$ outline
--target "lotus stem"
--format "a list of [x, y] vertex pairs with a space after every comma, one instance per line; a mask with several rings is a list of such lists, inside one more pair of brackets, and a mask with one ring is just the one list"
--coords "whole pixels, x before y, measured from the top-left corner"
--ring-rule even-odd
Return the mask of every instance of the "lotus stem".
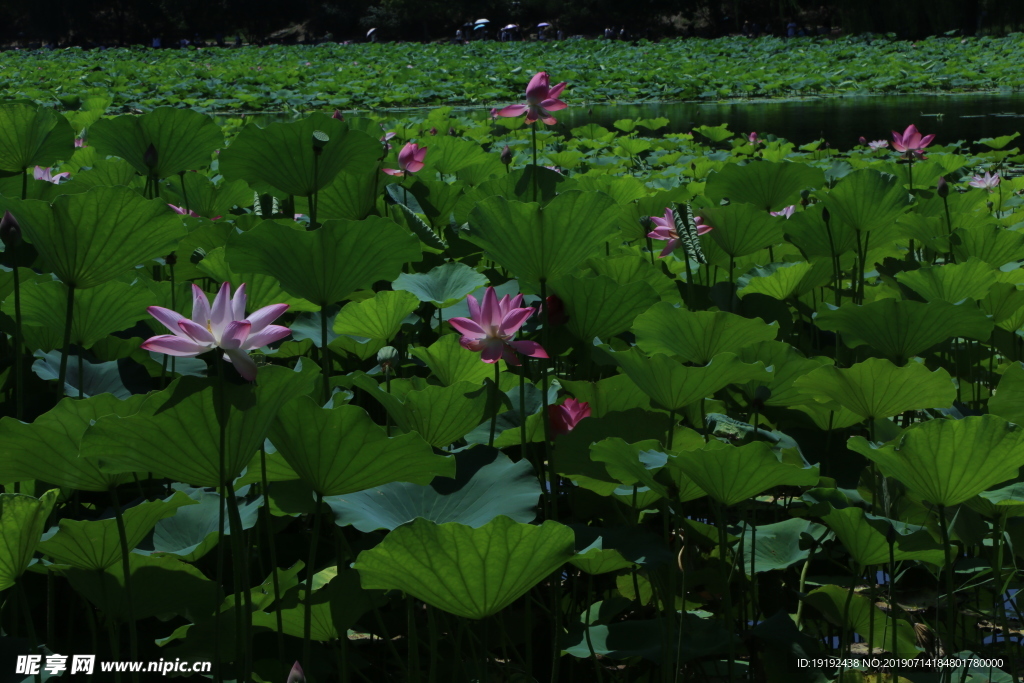
[[[852, 649], [852, 643], [851, 630], [849, 627], [849, 612], [856, 586], [856, 580], [859, 576], [861, 571], [860, 566], [855, 564], [855, 570], [854, 574], [855, 580], [850, 587], [844, 604], [841, 630], [841, 637], [840, 654], [841, 662], [845, 662], [845, 658], [850, 656]], [[839, 670], [839, 678], [842, 679], [845, 669], [845, 663], [841, 663]]]
[[23, 201], [27, 199], [27, 189], [28, 171], [27, 167], [22, 170], [22, 181], [21, 198]]
[[955, 646], [956, 608], [954, 590], [953, 562], [950, 558], [951, 545], [945, 510], [945, 506], [940, 504], [938, 508], [938, 513], [941, 530], [944, 553], [944, 570], [947, 598], [947, 638], [945, 650], [949, 653], [954, 653], [958, 651]]
[[427, 604], [426, 608], [428, 625], [428, 632], [430, 655], [430, 660], [428, 670], [428, 683], [436, 683], [436, 679], [438, 658], [438, 634], [435, 616], [433, 607]]
[[666, 448], [670, 450], [673, 448], [673, 440], [676, 423], [676, 414], [675, 410], [669, 410], [669, 423], [666, 441]]
[[22, 369], [23, 325], [21, 307], [20, 274], [19, 274], [16, 244], [12, 244], [8, 247], [11, 254], [13, 282], [13, 294], [15, 311], [14, 362], [15, 411], [15, 419], [22, 420], [24, 412], [24, 396], [25, 390]]
[[266, 449], [261, 445], [260, 452], [261, 492], [264, 497], [264, 505], [260, 506], [264, 517], [264, 525], [267, 531], [268, 545], [271, 562], [271, 568], [274, 602], [278, 608], [275, 612], [277, 623], [276, 633], [278, 646], [278, 661], [285, 662], [285, 651], [283, 635], [283, 616], [279, 604], [281, 595], [276, 552], [276, 547], [272, 525], [272, 516], [269, 510], [269, 492], [266, 465]]
[[998, 515], [993, 529], [995, 536], [993, 540], [995, 547], [995, 595], [995, 601], [997, 612], [999, 616], [1003, 633], [1003, 641], [1006, 656], [1009, 661], [1009, 671], [1016, 671], [1016, 663], [1015, 652], [1012, 646], [1012, 636], [1004, 597], [1006, 588], [1003, 582], [1002, 573], [1004, 546], [1004, 528], [1006, 520], [1006, 515]]
[[415, 600], [412, 596], [406, 595], [407, 617], [407, 628], [408, 632], [407, 645], [408, 649], [407, 654], [409, 662], [410, 678], [410, 683], [417, 683], [420, 679], [420, 669], [418, 635], [415, 617]]
[[58, 380], [58, 396], [63, 397], [65, 393], [65, 385], [67, 370], [67, 362], [70, 351], [75, 287], [74, 285], [68, 285], [66, 308], [65, 326]]
[[[236, 570], [235, 606], [237, 617], [241, 622], [239, 646], [242, 650], [242, 676], [240, 680], [249, 680], [251, 669], [251, 642], [250, 635], [252, 618], [251, 594], [249, 590], [248, 571], [248, 550], [245, 540], [245, 533], [234, 495], [233, 487], [229, 487], [231, 494], [231, 500], [227, 505], [233, 550], [233, 564]], [[239, 602], [239, 592], [241, 598]]]
[[[735, 642], [731, 636], [735, 626], [732, 615], [731, 586], [729, 582], [731, 571], [723, 592], [723, 607], [730, 634], [728, 641], [728, 656], [727, 663], [728, 681], [734, 681]], [[724, 504], [716, 501], [714, 505], [717, 518], [720, 559], [724, 565], [727, 552], [727, 524], [726, 509]]]
[[[110, 487], [111, 498], [114, 509], [120, 545], [122, 570], [124, 579], [125, 600], [128, 612], [130, 652], [132, 660], [138, 660], [138, 641], [137, 630], [134, 613], [130, 559], [130, 553], [122, 511], [117, 492], [116, 485]], [[132, 671], [132, 680], [137, 683], [139, 679], [137, 671]]]
[[500, 375], [500, 367], [496, 361], [494, 364], [494, 384], [493, 393], [494, 411], [491, 418], [488, 446], [493, 447], [495, 438], [497, 417], [500, 405], [500, 391], [499, 387]]
[[[217, 587], [222, 589], [224, 585], [224, 554], [226, 487], [224, 483], [226, 468], [226, 440], [227, 418], [224, 397], [225, 392], [224, 371], [215, 352], [211, 358], [217, 378], [214, 388], [215, 398], [215, 409], [217, 416], [219, 432], [218, 459], [218, 536], [216, 562]], [[214, 678], [217, 683], [223, 682], [223, 672], [221, 662], [220, 635], [221, 631], [220, 627], [222, 610], [218, 604], [215, 613], [214, 651]]]
[[322, 364], [323, 390], [323, 403], [326, 404], [331, 398], [331, 388], [330, 384], [331, 368], [331, 362], [329, 354], [328, 344], [327, 305], [321, 305], [320, 315], [321, 333], [320, 359]]
[[180, 171], [178, 173], [182, 191], [183, 202], [186, 215], [190, 213], [190, 206], [185, 185], [184, 176], [185, 178], [185, 171]]
[[314, 518], [306, 580], [305, 591], [303, 598], [304, 603], [303, 644], [303, 662], [310, 662], [311, 636], [312, 594], [312, 582], [315, 572], [316, 553], [321, 526], [321, 509], [323, 494], [318, 490], [313, 514]]
[[531, 126], [532, 158], [533, 163], [532, 176], [532, 184], [533, 202], [539, 202], [538, 191], [538, 162], [536, 121]]
[[[552, 519], [558, 519], [558, 475], [551, 457], [551, 436], [550, 421], [548, 417], [548, 359], [539, 359], [542, 383], [541, 392], [542, 414], [544, 418], [542, 422], [544, 433], [544, 455], [543, 460], [548, 471], [550, 486], [550, 506]], [[542, 345], [546, 351], [549, 346], [550, 323], [547, 314], [542, 323]], [[541, 306], [547, 307], [547, 283], [546, 278], [542, 277], [539, 282], [540, 286]]]
[[895, 657], [898, 653], [897, 618], [897, 607], [894, 595], [895, 571], [895, 554], [894, 550], [895, 542], [895, 529], [890, 527], [890, 531], [888, 535], [889, 557], [888, 580], [888, 598], [892, 632], [891, 635], [892, 642], [890, 654]]
[[947, 261], [951, 263], [956, 263], [955, 254], [953, 253], [952, 234], [952, 228], [951, 217], [948, 205], [948, 199], [946, 196], [942, 196], [947, 225], [947, 234], [950, 240], [949, 246], [949, 250], [947, 254]]
[[[24, 586], [24, 578], [20, 577], [16, 582], [17, 587], [18, 601], [21, 605], [25, 624], [29, 639], [30, 651], [35, 652], [39, 652], [39, 643], [33, 617], [32, 617], [30, 600], [27, 592]], [[34, 679], [39, 683], [42, 681], [41, 674], [37, 673]]]

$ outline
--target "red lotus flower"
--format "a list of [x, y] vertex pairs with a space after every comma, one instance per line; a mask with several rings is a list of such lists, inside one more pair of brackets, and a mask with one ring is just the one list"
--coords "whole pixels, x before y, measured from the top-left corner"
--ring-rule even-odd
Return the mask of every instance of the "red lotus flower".
[[566, 82], [559, 83], [553, 87], [549, 87], [549, 75], [545, 72], [539, 72], [533, 76], [526, 89], [526, 104], [509, 105], [498, 111], [497, 114], [504, 117], [517, 117], [526, 113], [526, 124], [533, 124], [539, 119], [548, 125], [554, 125], [557, 121], [549, 112], [565, 109], [568, 105], [557, 99], [566, 86]]
[[548, 411], [551, 432], [553, 436], [567, 433], [573, 430], [581, 420], [591, 416], [591, 408], [587, 402], [582, 402], [572, 398], [568, 398], [562, 404], [549, 406]]
[[492, 364], [503, 358], [509, 365], [521, 365], [514, 351], [536, 358], [549, 358], [539, 343], [531, 341], [513, 341], [515, 334], [535, 311], [533, 307], [520, 307], [524, 296], [520, 294], [515, 297], [505, 296], [499, 301], [492, 286], [485, 290], [482, 306], [472, 294], [467, 297], [471, 318], [457, 317], [449, 319], [451, 326], [461, 334], [460, 344], [466, 349], [482, 353], [481, 360]]
[[902, 153], [906, 153], [908, 157], [915, 156], [920, 159], [926, 159], [921, 151], [929, 145], [934, 139], [935, 135], [931, 134], [923, 137], [912, 123], [906, 129], [903, 134], [892, 130], [894, 149]]
[[381, 169], [387, 174], [394, 176], [404, 176], [406, 172], [413, 173], [420, 171], [424, 166], [424, 161], [428, 147], [420, 147], [415, 143], [408, 143], [403, 147], [398, 156], [399, 169]]

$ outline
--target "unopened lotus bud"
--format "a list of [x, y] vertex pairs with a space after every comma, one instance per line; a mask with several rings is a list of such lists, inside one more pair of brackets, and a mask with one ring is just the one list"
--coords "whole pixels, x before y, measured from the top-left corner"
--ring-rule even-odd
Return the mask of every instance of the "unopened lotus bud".
[[340, 120], [344, 121], [344, 116], [343, 116], [341, 111], [342, 110], [336, 109], [332, 115], [331, 119]]
[[5, 211], [2, 219], [0, 219], [0, 239], [6, 247], [13, 247], [18, 245], [21, 241], [22, 235], [20, 226], [17, 220], [9, 211]]
[[158, 164], [158, 154], [155, 146], [151, 143], [147, 148], [143, 155], [143, 163], [152, 173]]
[[503, 164], [507, 166], [511, 163], [513, 155], [508, 145], [505, 145], [500, 155], [500, 159]]
[[994, 207], [994, 203], [991, 201], [987, 201], [986, 204], [987, 209], [991, 212], [992, 211]]
[[436, 136], [438, 132], [437, 127], [433, 127], [429, 130], [429, 134], [432, 136]]
[[453, 137], [458, 135], [457, 131], [453, 128], [455, 127], [450, 127], [448, 133], [448, 135], [453, 136]]
[[312, 134], [312, 143], [314, 154], [319, 155], [329, 141], [329, 136], [323, 131], [316, 130]]
[[949, 187], [947, 182], [944, 176], [939, 178], [937, 185], [937, 193], [940, 198], [946, 198], [949, 194]]
[[176, 253], [173, 252], [166, 256], [164, 260], [167, 266], [172, 266], [176, 265], [177, 261]]
[[306, 683], [306, 678], [302, 668], [298, 661], [296, 661], [293, 666], [290, 672], [286, 683]]
[[859, 144], [862, 145], [866, 145], [867, 141], [866, 137], [862, 136], [860, 136], [858, 140]]
[[822, 212], [822, 217], [825, 223], [829, 223], [830, 221], [830, 214], [827, 208], [828, 207], [823, 207]]

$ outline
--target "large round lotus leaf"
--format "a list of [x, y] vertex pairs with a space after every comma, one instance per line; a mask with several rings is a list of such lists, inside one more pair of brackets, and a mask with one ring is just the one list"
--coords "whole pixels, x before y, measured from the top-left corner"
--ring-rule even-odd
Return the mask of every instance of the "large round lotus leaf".
[[[851, 628], [865, 641], [872, 636], [875, 643], [883, 644], [887, 650], [892, 647], [893, 637], [892, 631], [893, 621], [890, 615], [875, 606], [874, 600], [869, 597], [855, 593], [851, 597], [848, 590], [835, 585], [828, 585], [810, 592], [803, 600], [826, 616], [830, 622]], [[896, 619], [896, 635], [897, 651], [892, 656], [906, 658], [914, 658], [924, 649], [917, 645], [917, 638], [914, 627], [905, 620]], [[847, 622], [843, 623], [843, 614], [848, 614]]]
[[940, 566], [944, 565], [944, 555], [941, 544], [920, 526], [912, 533], [901, 531], [905, 523], [874, 516], [867, 513], [859, 507], [853, 506], [834, 510], [821, 518], [833, 531], [856, 562], [864, 567], [887, 564], [890, 559], [888, 536], [895, 528], [894, 560], [918, 560]]
[[[596, 491], [604, 495], [611, 495], [620, 485], [629, 487], [640, 485], [649, 489], [660, 497], [669, 497], [668, 489], [660, 482], [655, 480], [655, 473], [667, 464], [668, 454], [656, 450], [660, 445], [658, 441], [650, 440], [630, 444], [620, 438], [613, 437], [590, 445], [590, 456], [593, 461], [603, 463], [607, 473], [618, 482], [610, 485], [609, 489]], [[594, 490], [590, 485], [580, 484]]]
[[[409, 347], [410, 355], [424, 362], [430, 369], [433, 376], [438, 379], [443, 386], [449, 386], [456, 383], [465, 382], [474, 385], [480, 385], [486, 378], [493, 377], [493, 369], [490, 364], [481, 362], [477, 354], [469, 353], [459, 343], [460, 335], [447, 334], [441, 337], [428, 347]], [[499, 365], [504, 369], [504, 362], [499, 360]]]
[[956, 389], [948, 372], [941, 368], [932, 373], [923, 365], [915, 363], [900, 367], [885, 359], [870, 358], [848, 368], [840, 369], [830, 365], [825, 365], [797, 379], [793, 386], [820, 403], [839, 404], [866, 419], [891, 417], [909, 410], [948, 408], [956, 398]]
[[308, 231], [273, 221], [264, 221], [254, 228], [231, 238], [226, 251], [227, 261], [233, 270], [260, 273], [277, 278], [286, 292], [322, 306], [327, 306], [346, 298], [359, 289], [368, 288], [379, 280], [394, 280], [401, 271], [402, 264], [421, 259], [419, 240], [389, 219], [372, 217], [361, 221], [333, 220], [324, 222], [318, 230]]
[[470, 215], [468, 239], [483, 248], [486, 256], [517, 275], [520, 280], [537, 289], [541, 279], [552, 280], [569, 273], [616, 235], [615, 221], [618, 207], [613, 199], [604, 194], [593, 192], [568, 191], [557, 196], [542, 208], [539, 204], [509, 201], [499, 196], [489, 197], [478, 203]]
[[[132, 552], [146, 554], [163, 553], [177, 555], [185, 562], [195, 562], [215, 547], [219, 538], [221, 498], [220, 494], [207, 489], [188, 487], [182, 484], [171, 484], [196, 503], [176, 510], [173, 516], [162, 519], [155, 524], [152, 537], [152, 550], [136, 548]], [[242, 495], [229, 497], [225, 504], [237, 506], [242, 529], [251, 529], [255, 524], [264, 501], [263, 495], [247, 502]], [[225, 515], [224, 534], [230, 536], [230, 523]], [[245, 488], [239, 493], [246, 493]]]
[[0, 557], [0, 590], [4, 590], [13, 586], [31, 562], [41, 535], [46, 525], [47, 519], [57, 499], [59, 490], [53, 489], [36, 498], [26, 495], [5, 493], [0, 495]]
[[[127, 399], [131, 397], [131, 391], [124, 384], [118, 362], [114, 361], [95, 363], [82, 359], [81, 364], [82, 373], [80, 377], [78, 355], [71, 355], [67, 364], [64, 391], [64, 395], [78, 397], [92, 397], [104, 394], [110, 394], [119, 399]], [[32, 370], [37, 376], [45, 381], [58, 380], [60, 375], [61, 355], [60, 349], [46, 353], [38, 350], [34, 354], [37, 359], [32, 365]], [[26, 330], [39, 330], [44, 328], [25, 327]], [[54, 347], [58, 346], [60, 342], [55, 342]]]
[[842, 178], [831, 191], [824, 196], [823, 202], [830, 212], [832, 220], [841, 222], [860, 232], [886, 227], [894, 223], [910, 206], [910, 197], [903, 185], [895, 176], [887, 175], [871, 169], [860, 169]]
[[[78, 568], [102, 571], [121, 560], [121, 547], [117, 519], [111, 518], [92, 521], [65, 519], [60, 520], [58, 530], [40, 543], [38, 549], [56, 562]], [[193, 505], [197, 502], [180, 491], [167, 499], [144, 502], [123, 512], [123, 519], [127, 545], [130, 550], [140, 543], [158, 521], [173, 515], [182, 505]]]
[[714, 356], [722, 352], [737, 353], [744, 347], [763, 341], [775, 339], [779, 329], [777, 325], [769, 325], [757, 318], [752, 319], [721, 311], [691, 311], [661, 301], [636, 318], [632, 326], [639, 347], [650, 354], [661, 354], [678, 356], [681, 361], [703, 365], [709, 363]]
[[419, 300], [410, 293], [402, 291], [383, 291], [377, 293], [374, 297], [366, 300], [347, 304], [334, 319], [333, 330], [336, 334], [350, 335], [378, 340], [390, 341], [399, 331], [403, 322], [419, 305]]
[[591, 417], [599, 418], [610, 412], [617, 411], [625, 411], [635, 408], [650, 409], [650, 399], [626, 374], [619, 374], [594, 382], [566, 380], [560, 380], [561, 385], [573, 395], [577, 400], [588, 403], [591, 411]]
[[776, 523], [759, 525], [755, 527], [744, 525], [743, 531], [744, 537], [742, 566], [748, 575], [784, 569], [804, 560], [809, 556], [810, 548], [806, 543], [800, 544], [805, 533], [813, 538], [821, 537], [823, 526], [802, 518], [793, 518]]
[[[330, 184], [341, 170], [357, 171], [368, 166], [374, 166], [382, 155], [382, 145], [364, 132], [349, 129], [345, 123], [319, 113], [315, 113], [305, 119], [287, 123], [273, 123], [264, 128], [252, 125], [244, 127], [228, 148], [219, 157], [219, 169], [228, 180], [242, 179], [250, 183], [263, 182], [286, 194], [307, 197]], [[314, 153], [313, 134], [318, 131], [326, 134], [330, 139], [322, 148], [318, 157]]]
[[74, 132], [67, 120], [53, 109], [26, 102], [10, 102], [0, 104], [0, 172], [21, 172], [36, 165], [49, 167], [59, 160], [68, 160], [74, 152]]
[[967, 302], [956, 305], [943, 301], [925, 303], [908, 300], [882, 299], [865, 305], [848, 304], [837, 308], [828, 304], [815, 315], [815, 325], [824, 330], [841, 332], [841, 339], [850, 348], [867, 344], [898, 365], [905, 365], [910, 358], [951, 337], [963, 337], [987, 341], [993, 329], [993, 322], [974, 304]]
[[0, 458], [0, 482], [14, 482], [32, 480], [44, 480], [63, 487], [85, 491], [107, 491], [118, 484], [131, 480], [131, 474], [112, 474], [101, 471], [95, 461], [79, 458], [79, 448], [82, 437], [93, 421], [108, 415], [127, 416], [137, 411], [146, 398], [140, 394], [122, 402], [110, 394], [102, 394], [78, 401], [67, 398], [29, 424], [7, 417], [0, 419], [0, 439], [3, 443], [4, 458]]
[[801, 190], [820, 187], [825, 179], [821, 169], [806, 164], [761, 162], [744, 164], [726, 164], [719, 172], [711, 174], [708, 178], [705, 191], [706, 196], [717, 203], [726, 197], [733, 203], [751, 204], [765, 212], [776, 211], [798, 202]]
[[78, 288], [89, 288], [110, 280], [138, 265], [170, 253], [187, 232], [178, 216], [159, 200], [148, 200], [126, 186], [113, 187], [96, 187], [84, 193], [59, 196], [52, 205], [32, 200], [12, 204], [11, 210], [19, 222], [27, 240], [31, 242], [57, 277], [66, 284]]
[[[145, 309], [154, 302], [152, 293], [143, 286], [131, 286], [124, 282], [112, 281], [76, 293], [73, 306], [73, 319], [70, 341], [87, 349], [112, 333], [130, 328], [138, 321], [149, 317]], [[50, 281], [21, 287], [21, 311], [24, 324], [49, 328], [62, 334], [66, 323], [67, 288], [62, 282]], [[14, 317], [14, 302], [11, 296], [3, 303], [2, 311]]]
[[787, 343], [771, 340], [766, 340], [745, 347], [738, 352], [738, 356], [743, 362], [752, 364], [761, 361], [765, 367], [773, 367], [771, 379], [764, 382], [749, 382], [742, 386], [749, 399], [756, 399], [759, 387], [766, 386], [771, 392], [767, 399], [761, 398], [765, 405], [787, 407], [803, 404], [807, 399], [794, 385], [796, 379], [820, 367], [824, 363], [819, 359], [810, 359], [801, 354], [799, 350]]
[[659, 297], [650, 285], [641, 281], [622, 285], [605, 276], [583, 277], [568, 275], [552, 283], [550, 290], [562, 300], [567, 318], [566, 324], [570, 332], [580, 340], [589, 343], [596, 337], [605, 340], [628, 330], [634, 318], [659, 301]]
[[471, 141], [449, 136], [436, 136], [428, 140], [425, 144], [428, 151], [425, 161], [426, 165], [445, 175], [454, 175], [463, 169], [486, 160], [488, 156], [478, 143]]
[[1016, 483], [999, 489], [980, 493], [978, 497], [969, 500], [965, 503], [975, 510], [992, 518], [1003, 517], [1019, 517], [1024, 516], [1024, 483]]
[[708, 235], [727, 255], [734, 258], [752, 254], [762, 249], [783, 242], [783, 222], [766, 211], [749, 204], [729, 204], [729, 205], [703, 209], [699, 212], [705, 223], [713, 228]]
[[[95, 146], [100, 153], [124, 158], [143, 176], [153, 175], [162, 179], [183, 171], [199, 169], [209, 166], [214, 151], [223, 145], [223, 135], [220, 128], [211, 117], [185, 108], [160, 107], [140, 116], [128, 114], [109, 119], [101, 119], [89, 128], [89, 144]], [[146, 163], [146, 155], [151, 145], [156, 150], [156, 161], [151, 169]]]
[[[289, 312], [304, 312], [319, 311], [319, 306], [301, 297], [292, 295], [284, 290], [277, 278], [267, 274], [255, 272], [235, 271], [226, 261], [225, 248], [219, 247], [208, 253], [197, 265], [197, 272], [202, 276], [208, 276], [219, 282], [245, 283], [249, 310], [257, 310], [265, 306], [280, 303], [287, 303], [290, 307]], [[320, 341], [320, 331], [317, 326], [315, 340]]]
[[812, 486], [818, 483], [819, 471], [817, 467], [808, 468], [781, 462], [767, 443], [758, 441], [741, 446], [734, 446], [713, 440], [700, 449], [679, 452], [676, 461], [681, 469], [711, 497], [727, 506], [735, 504], [778, 485], [799, 486]]
[[479, 528], [501, 515], [526, 524], [534, 520], [541, 491], [536, 472], [528, 460], [524, 459], [514, 463], [495, 449], [479, 446], [455, 454], [453, 464], [454, 479], [441, 475], [426, 486], [411, 483], [395, 482], [357, 493], [328, 497], [323, 500], [332, 508], [339, 526], [351, 525], [365, 533], [380, 529], [392, 530], [417, 518], [423, 518], [439, 524], [453, 522]]
[[384, 429], [374, 423], [364, 409], [351, 405], [342, 405], [322, 410], [317, 403], [308, 397], [300, 397], [280, 409], [270, 432], [270, 439], [296, 473], [318, 493], [325, 496], [333, 496], [356, 492], [397, 481], [427, 484], [436, 476], [455, 476], [455, 462], [451, 458], [434, 454], [432, 449], [418, 434], [410, 433], [388, 438]]
[[671, 410], [680, 410], [686, 406], [697, 402], [730, 384], [758, 380], [763, 381], [771, 378], [770, 372], [760, 363], [750, 365], [743, 363], [733, 353], [723, 353], [716, 356], [704, 366], [689, 367], [663, 354], [654, 354], [650, 359], [634, 346], [628, 351], [614, 354], [613, 358], [635, 384], [662, 407]]
[[549, 520], [538, 526], [518, 523], [503, 515], [478, 528], [452, 523], [438, 525], [425, 519], [418, 519], [393, 531], [377, 546], [359, 554], [353, 567], [359, 571], [364, 589], [401, 590], [432, 606], [461, 617], [481, 619], [496, 613], [516, 600], [573, 556], [574, 534], [569, 527]]
[[987, 415], [956, 420], [944, 419], [930, 420], [906, 430], [896, 445], [890, 444], [875, 449], [864, 437], [851, 438], [847, 446], [876, 463], [884, 475], [898, 479], [912, 492], [932, 504], [950, 506], [965, 502], [994, 485], [1015, 478], [1024, 464], [1024, 430], [996, 416]]
[[640, 565], [651, 568], [674, 563], [676, 559], [661, 537], [642, 527], [624, 527], [604, 528], [576, 524], [572, 526], [575, 536], [576, 555], [569, 561], [575, 566], [590, 574], [600, 574]]
[[1024, 424], [1024, 366], [1018, 362], [1009, 366], [1000, 379], [994, 395], [989, 400], [989, 413], [1003, 418], [1017, 424]]
[[449, 262], [431, 269], [428, 273], [404, 274], [399, 275], [392, 285], [393, 289], [409, 292], [422, 302], [429, 302], [441, 308], [445, 308], [461, 301], [468, 295], [487, 284], [487, 277], [467, 265], [456, 262]]
[[953, 232], [958, 239], [953, 250], [956, 259], [960, 262], [975, 258], [998, 268], [1012, 261], [1019, 261], [1024, 258], [1024, 234], [995, 225], [984, 225], [968, 229], [959, 229]]
[[992, 321], [1000, 328], [1010, 332], [1014, 332], [1024, 326], [1024, 290], [1019, 290], [1016, 285], [1006, 282], [997, 282], [989, 291], [985, 298], [979, 302], [982, 309], [985, 313], [991, 316]]
[[[798, 247], [805, 258], [826, 257], [844, 254], [857, 249], [857, 231], [843, 222], [831, 221], [827, 230], [823, 217], [823, 204], [818, 203], [796, 213], [789, 219], [783, 221], [783, 228], [788, 240]], [[876, 238], [871, 243], [882, 243]]]
[[82, 441], [81, 457], [94, 459], [105, 472], [150, 472], [182, 482], [202, 486], [216, 486], [232, 482], [250, 462], [266, 437], [277, 411], [290, 400], [311, 391], [318, 369], [312, 364], [305, 364], [306, 370], [293, 371], [276, 365], [260, 368], [256, 387], [227, 385], [225, 403], [230, 413], [227, 423], [223, 478], [220, 474], [220, 431], [214, 381], [190, 377], [178, 379], [165, 390], [150, 396], [139, 412], [129, 418], [107, 417], [99, 419], [86, 433]]
[[929, 301], [942, 301], [957, 303], [965, 299], [983, 300], [997, 280], [999, 271], [979, 259], [972, 259], [966, 262], [936, 266], [926, 265], [916, 270], [902, 272], [896, 275], [896, 281], [912, 289]]
[[355, 168], [339, 172], [330, 183], [317, 193], [317, 204], [318, 220], [333, 219], [359, 220], [367, 217], [374, 208], [375, 195], [374, 190], [380, 172], [375, 164], [365, 168]]
[[[234, 207], [246, 208], [253, 205], [254, 193], [245, 182], [240, 180], [223, 181], [216, 185], [209, 177], [200, 173], [188, 173], [168, 179], [171, 189], [162, 191], [162, 195], [168, 202], [193, 211], [203, 217], [212, 219], [228, 214]], [[177, 199], [172, 195], [177, 194]]]

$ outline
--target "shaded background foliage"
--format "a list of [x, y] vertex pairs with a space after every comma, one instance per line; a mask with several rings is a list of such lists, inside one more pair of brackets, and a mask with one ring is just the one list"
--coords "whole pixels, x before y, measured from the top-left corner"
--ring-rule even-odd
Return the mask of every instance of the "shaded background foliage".
[[599, 34], [607, 27], [626, 28], [633, 37], [691, 34], [711, 36], [740, 31], [746, 20], [781, 34], [790, 20], [814, 28], [821, 24], [850, 33], [866, 32], [893, 33], [908, 40], [953, 31], [966, 35], [1007, 33], [1024, 26], [1024, 4], [999, 0], [908, 0], [896, 3], [879, 0], [839, 1], [826, 5], [817, 0], [637, 0], [627, 3], [611, 0], [302, 0], [287, 3], [274, 0], [80, 0], [74, 2], [42, 3], [31, 0], [5, 0], [0, 3], [0, 39], [1, 43], [104, 44], [150, 43], [153, 37], [162, 37], [165, 46], [184, 38], [211, 41], [240, 33], [249, 41], [312, 41], [329, 35], [333, 40], [364, 39], [367, 29], [376, 27], [382, 39], [429, 40], [448, 39], [462, 23], [489, 16], [498, 25], [508, 21], [531, 27], [540, 21], [550, 21], [570, 34]]

